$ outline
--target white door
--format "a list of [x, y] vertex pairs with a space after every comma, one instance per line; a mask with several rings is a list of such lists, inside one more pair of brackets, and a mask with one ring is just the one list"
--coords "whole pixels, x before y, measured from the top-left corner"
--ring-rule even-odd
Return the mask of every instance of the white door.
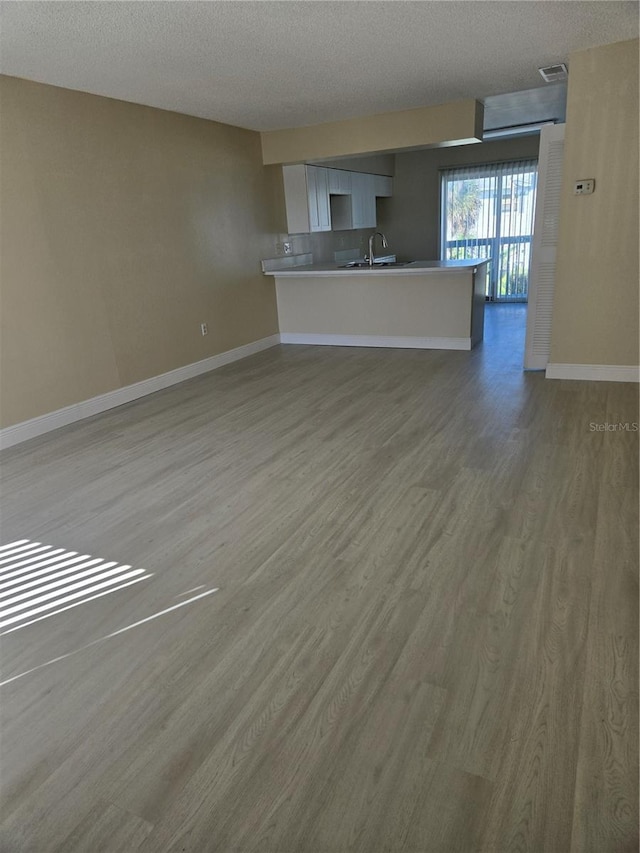
[[539, 153], [537, 196], [532, 247], [532, 255], [528, 302], [524, 368], [534, 370], [545, 369], [549, 359], [555, 275], [556, 254], [561, 193], [565, 124], [543, 126], [541, 131]]

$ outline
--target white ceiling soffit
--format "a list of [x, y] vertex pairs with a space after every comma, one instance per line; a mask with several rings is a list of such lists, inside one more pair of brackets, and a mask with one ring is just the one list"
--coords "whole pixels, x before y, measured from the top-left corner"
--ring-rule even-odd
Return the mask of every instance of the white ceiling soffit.
[[2, 1], [1, 70], [6, 74], [171, 110], [257, 130], [284, 128], [435, 104], [463, 98], [481, 98], [544, 86], [537, 68], [566, 60], [572, 50], [633, 38], [638, 35], [638, 3], [613, 0], [534, 0], [523, 2], [484, 0], [407, 2], [400, 0], [330, 2], [242, 0], [231, 2], [126, 2], [56, 2]]

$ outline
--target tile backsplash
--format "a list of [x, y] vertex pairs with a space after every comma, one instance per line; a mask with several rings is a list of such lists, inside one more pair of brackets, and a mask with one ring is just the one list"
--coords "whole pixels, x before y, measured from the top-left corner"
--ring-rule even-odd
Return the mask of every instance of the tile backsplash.
[[314, 263], [334, 263], [336, 253], [349, 252], [350, 257], [363, 257], [368, 248], [368, 239], [372, 229], [358, 229], [360, 230], [322, 232], [310, 234], [295, 234], [291, 235], [283, 234], [278, 235], [277, 241], [279, 245], [286, 241], [292, 243], [293, 255], [312, 254]]
[[289, 254], [270, 259], [262, 259], [261, 266], [263, 272], [268, 272], [306, 265], [313, 263], [313, 257], [311, 253], [297, 255], [295, 254]]

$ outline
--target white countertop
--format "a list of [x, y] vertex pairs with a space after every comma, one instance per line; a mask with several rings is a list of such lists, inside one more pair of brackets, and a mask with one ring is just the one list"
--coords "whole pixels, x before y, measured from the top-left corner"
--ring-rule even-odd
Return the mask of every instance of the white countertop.
[[331, 264], [312, 264], [265, 272], [264, 274], [280, 277], [296, 277], [315, 276], [320, 277], [335, 276], [348, 277], [360, 275], [422, 275], [433, 272], [448, 273], [473, 272], [482, 265], [488, 263], [488, 259], [478, 258], [465, 260], [449, 260], [415, 261], [402, 266], [383, 266], [346, 268], [335, 263]]

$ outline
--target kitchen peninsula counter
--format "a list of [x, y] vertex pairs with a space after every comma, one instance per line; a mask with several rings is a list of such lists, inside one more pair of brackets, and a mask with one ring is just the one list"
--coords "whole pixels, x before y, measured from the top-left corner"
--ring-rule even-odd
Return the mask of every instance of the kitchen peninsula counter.
[[283, 343], [327, 345], [469, 350], [483, 339], [486, 270], [487, 258], [462, 261], [417, 261], [401, 266], [346, 268], [333, 264], [321, 264], [287, 268], [266, 273], [275, 277], [281, 339]]
[[376, 264], [372, 266], [352, 267], [345, 264], [341, 265], [334, 264], [312, 264], [266, 272], [265, 274], [280, 277], [299, 277], [328, 277], [362, 275], [379, 275], [383, 274], [416, 275], [439, 273], [456, 273], [472, 271], [480, 266], [488, 263], [487, 259], [468, 259], [466, 260], [427, 260], [391, 265]]

